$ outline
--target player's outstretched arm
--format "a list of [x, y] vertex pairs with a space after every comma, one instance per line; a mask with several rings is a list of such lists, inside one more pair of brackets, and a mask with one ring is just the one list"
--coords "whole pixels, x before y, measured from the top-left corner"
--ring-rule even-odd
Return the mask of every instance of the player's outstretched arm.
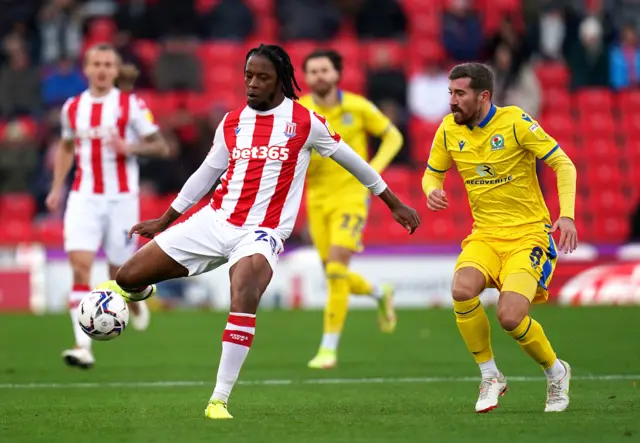
[[134, 233], [147, 238], [153, 238], [156, 234], [164, 231], [185, 212], [202, 199], [212, 188], [228, 168], [229, 160], [229, 153], [224, 142], [222, 131], [223, 120], [216, 132], [211, 150], [202, 164], [190, 177], [185, 183], [178, 195], [167, 210], [160, 218], [142, 222], [134, 226], [129, 233], [130, 239]]
[[144, 221], [132, 227], [129, 233], [130, 239], [135, 233], [146, 238], [153, 238], [156, 234], [164, 231], [185, 212], [194, 205], [211, 190], [213, 186], [224, 172], [226, 168], [218, 168], [211, 166], [206, 160], [191, 176], [185, 183], [175, 200], [160, 218]]
[[402, 202], [390, 189], [379, 174], [351, 148], [342, 141], [337, 149], [332, 153], [330, 157], [353, 175], [366, 187], [373, 193], [381, 198], [390, 210], [395, 220], [408, 230], [411, 235], [419, 225], [420, 221], [416, 211]]

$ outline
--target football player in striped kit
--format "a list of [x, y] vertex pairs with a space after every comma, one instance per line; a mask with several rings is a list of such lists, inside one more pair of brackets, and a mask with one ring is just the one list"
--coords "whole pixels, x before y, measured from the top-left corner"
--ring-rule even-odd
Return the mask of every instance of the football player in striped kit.
[[[129, 228], [139, 221], [138, 168], [136, 157], [140, 155], [162, 157], [168, 153], [168, 148], [143, 101], [130, 91], [137, 75], [135, 67], [122, 65], [119, 55], [110, 45], [102, 44], [90, 48], [85, 55], [84, 71], [89, 81], [89, 88], [79, 95], [68, 99], [61, 112], [62, 140], [56, 152], [52, 187], [46, 201], [48, 208], [55, 212], [63, 202], [65, 180], [75, 162], [76, 170], [64, 215], [64, 244], [73, 272], [73, 287], [68, 300], [75, 337], [75, 347], [64, 351], [61, 356], [67, 364], [87, 369], [93, 366], [95, 360], [91, 351], [91, 339], [83, 333], [78, 324], [76, 309], [80, 301], [90, 290], [90, 274], [96, 254], [101, 245], [108, 259], [110, 276], [114, 278], [118, 269], [136, 250], [136, 245], [127, 235]], [[149, 323], [149, 311], [144, 303], [131, 305], [133, 328], [140, 330], [146, 329]], [[122, 89], [115, 87], [117, 81]]]

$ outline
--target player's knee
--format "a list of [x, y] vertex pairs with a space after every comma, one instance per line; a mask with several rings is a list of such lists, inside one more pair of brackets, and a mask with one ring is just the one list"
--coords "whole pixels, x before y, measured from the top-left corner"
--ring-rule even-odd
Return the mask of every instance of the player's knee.
[[454, 285], [452, 289], [452, 295], [454, 300], [460, 302], [471, 300], [479, 295], [479, 293], [469, 286], [461, 285]]
[[116, 274], [115, 280], [118, 285], [123, 288], [136, 288], [142, 286], [138, 280], [135, 270], [132, 266], [125, 264], [119, 268]]
[[90, 280], [91, 268], [91, 263], [77, 262], [71, 264], [72, 268], [73, 278], [74, 284], [89, 284]]
[[516, 329], [522, 322], [528, 313], [527, 310], [523, 310], [518, 306], [502, 305], [498, 305], [497, 315], [498, 319], [503, 329], [507, 331], [512, 331]]

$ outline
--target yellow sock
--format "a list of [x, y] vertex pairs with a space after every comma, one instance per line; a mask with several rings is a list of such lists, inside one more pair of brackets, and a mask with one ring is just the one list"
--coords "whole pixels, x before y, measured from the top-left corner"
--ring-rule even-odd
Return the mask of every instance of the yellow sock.
[[350, 271], [349, 271], [347, 275], [350, 291], [353, 295], [371, 295], [373, 292], [373, 285], [362, 276], [360, 274]]
[[511, 336], [517, 340], [523, 350], [545, 369], [547, 369], [552, 366], [556, 359], [556, 355], [544, 333], [542, 326], [535, 320], [527, 315], [517, 328], [511, 331], [507, 331]]
[[349, 291], [348, 270], [344, 264], [337, 262], [328, 262], [325, 268], [328, 284], [329, 293], [324, 312], [324, 333], [341, 333], [347, 315]]
[[470, 300], [464, 301], [454, 301], [454, 309], [458, 328], [469, 350], [478, 364], [486, 362], [493, 358], [490, 337], [490, 326], [489, 321], [478, 296]]

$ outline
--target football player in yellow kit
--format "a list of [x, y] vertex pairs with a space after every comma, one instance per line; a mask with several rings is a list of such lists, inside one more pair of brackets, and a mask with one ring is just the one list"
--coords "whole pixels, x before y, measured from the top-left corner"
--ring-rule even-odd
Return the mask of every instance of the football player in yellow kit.
[[[548, 296], [547, 288], [555, 268], [558, 250], [568, 253], [573, 252], [578, 242], [574, 218], [576, 183], [576, 168], [553, 138], [546, 134], [539, 124], [520, 108], [511, 106], [501, 108], [492, 104], [493, 74], [487, 66], [477, 63], [467, 63], [453, 67], [449, 76], [451, 114], [445, 117], [435, 136], [423, 182], [430, 210], [439, 211], [448, 208], [448, 199], [442, 188], [446, 171], [455, 163], [465, 183], [474, 220], [473, 231], [462, 243], [463, 250], [457, 261], [452, 289], [457, 326], [469, 350], [480, 367], [482, 378], [476, 412], [487, 412], [497, 407], [499, 397], [507, 391], [507, 381], [496, 365], [491, 347], [489, 321], [478, 296], [485, 287], [497, 287], [500, 291], [497, 314], [501, 326], [544, 371], [547, 377], [547, 397], [545, 411], [552, 412], [564, 411], [569, 403], [570, 366], [557, 357], [540, 324], [529, 316], [530, 303], [545, 302]], [[543, 160], [555, 171], [560, 202], [560, 216], [553, 226], [536, 175], [536, 158]], [[561, 235], [557, 249], [551, 234], [558, 230]]]
[[[362, 251], [362, 234], [368, 211], [368, 190], [350, 176], [348, 172], [335, 163], [312, 154], [307, 176], [307, 203], [310, 234], [322, 260], [328, 283], [328, 295], [324, 315], [324, 332], [318, 354], [307, 364], [311, 368], [333, 368], [337, 362], [337, 351], [340, 335], [347, 315], [349, 294], [370, 296], [377, 300], [379, 326], [383, 332], [391, 333], [395, 330], [396, 316], [393, 307], [393, 291], [391, 287], [373, 285], [362, 276], [348, 269], [352, 253]], [[301, 98], [300, 103], [326, 118], [328, 122], [361, 157], [368, 159], [368, 135], [381, 137], [382, 142], [377, 153], [371, 161], [371, 167], [382, 173], [402, 147], [403, 139], [402, 134], [378, 108], [364, 97], [338, 89], [342, 66], [342, 58], [337, 52], [330, 50], [319, 50], [307, 55], [303, 66], [306, 82], [313, 92]]]

